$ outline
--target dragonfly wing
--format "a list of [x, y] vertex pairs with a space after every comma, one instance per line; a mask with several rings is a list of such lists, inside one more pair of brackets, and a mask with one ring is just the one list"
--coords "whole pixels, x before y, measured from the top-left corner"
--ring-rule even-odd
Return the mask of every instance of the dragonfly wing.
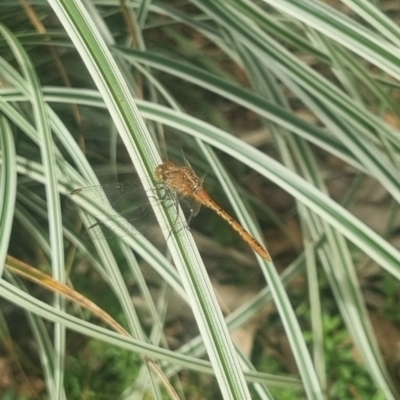
[[201, 204], [192, 199], [186, 198], [182, 198], [178, 200], [180, 204], [184, 214], [187, 221], [187, 225], [190, 225], [191, 220], [198, 215], [199, 212], [201, 207]]
[[[153, 196], [162, 201], [168, 198], [173, 200], [177, 206], [179, 200], [173, 192], [164, 188], [157, 188], [165, 191], [159, 195], [153, 192], [146, 193], [139, 181], [130, 181], [121, 183], [80, 188], [72, 192], [67, 199], [67, 206], [75, 210], [81, 210], [78, 204], [82, 200], [90, 203], [95, 206], [90, 214], [97, 219], [97, 222], [86, 229], [83, 233], [84, 237], [95, 239], [109, 239], [131, 235], [142, 234], [149, 237], [152, 234], [161, 232], [152, 208], [149, 202], [147, 194]], [[197, 202], [186, 199], [181, 199], [185, 215], [188, 221], [199, 212], [200, 206]]]
[[201, 208], [201, 204], [197, 202], [194, 201], [192, 202], [191, 215], [192, 213], [191, 217], [193, 218], [197, 216]]
[[75, 190], [67, 197], [67, 207], [74, 209], [80, 209], [79, 204], [80, 199], [87, 201], [98, 207], [90, 214], [99, 221], [86, 229], [83, 234], [85, 236], [97, 239], [106, 239], [130, 235], [131, 234], [147, 234], [152, 226], [156, 226], [156, 219], [145, 192], [141, 184], [135, 181], [130, 183], [130, 181], [117, 184], [87, 187]]
[[92, 225], [83, 232], [83, 235], [97, 240], [106, 239], [110, 239], [132, 235], [148, 235], [152, 231], [159, 230], [156, 219], [152, 210], [148, 207], [138, 207], [123, 213], [117, 213], [112, 217], [97, 217], [98, 222]]

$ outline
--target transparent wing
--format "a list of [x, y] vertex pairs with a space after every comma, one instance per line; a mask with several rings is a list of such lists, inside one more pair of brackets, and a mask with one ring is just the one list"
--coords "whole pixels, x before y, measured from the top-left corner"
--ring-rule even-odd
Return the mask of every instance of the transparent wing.
[[[121, 237], [133, 234], [142, 234], [146, 236], [161, 231], [149, 201], [148, 196], [153, 196], [157, 198], [157, 201], [163, 201], [168, 198], [170, 200], [169, 204], [177, 205], [178, 199], [176, 195], [166, 188], [160, 187], [160, 196], [152, 191], [146, 193], [140, 181], [127, 181], [127, 182], [97, 186], [85, 187], [74, 190], [67, 198], [66, 202], [68, 207], [75, 210], [82, 210], [79, 206], [81, 201], [88, 202], [93, 205], [91, 215], [96, 218], [97, 222], [86, 229], [83, 233], [86, 236], [98, 239], [111, 239], [117, 237]], [[182, 201], [181, 204], [185, 214], [189, 219], [198, 212], [199, 205], [186, 201]], [[115, 222], [118, 226], [113, 223], [113, 229], [108, 228], [111, 222]]]
[[[132, 234], [148, 234], [152, 230], [159, 229], [155, 216], [145, 191], [139, 181], [128, 181], [123, 183], [86, 187], [80, 188], [72, 192], [67, 198], [66, 205], [73, 210], [81, 209], [78, 204], [82, 202], [88, 202], [94, 206], [90, 214], [99, 221], [87, 228], [84, 234], [99, 239], [105, 238], [107, 239], [120, 236], [126, 236]], [[107, 227], [109, 220], [117, 224], [112, 230]], [[149, 196], [155, 196], [155, 193], [151, 192]]]

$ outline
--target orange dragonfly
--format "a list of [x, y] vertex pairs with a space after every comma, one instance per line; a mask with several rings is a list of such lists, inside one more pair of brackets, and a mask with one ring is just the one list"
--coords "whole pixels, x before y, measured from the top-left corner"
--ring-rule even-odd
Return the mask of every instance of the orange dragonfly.
[[168, 190], [174, 192], [179, 196], [196, 202], [204, 206], [209, 208], [218, 214], [223, 219], [241, 236], [242, 240], [248, 244], [250, 248], [267, 261], [271, 261], [271, 258], [267, 250], [243, 227], [233, 218], [217, 204], [212, 199], [202, 187], [203, 179], [199, 178], [187, 162], [185, 166], [178, 166], [172, 162], [168, 161], [158, 166], [155, 171], [156, 179], [160, 182], [164, 183]]
[[[139, 181], [128, 181], [128, 182], [80, 188], [75, 190], [68, 196], [67, 205], [73, 209], [78, 208], [76, 204], [79, 197], [88, 198], [95, 204], [99, 204], [106, 208], [112, 216], [112, 220], [118, 220], [124, 228], [114, 227], [112, 231], [107, 228], [107, 219], [101, 212], [93, 214], [99, 221], [86, 229], [85, 234], [91, 234], [91, 237], [101, 239], [127, 235], [127, 233], [148, 235], [157, 230], [156, 220], [142, 186]], [[188, 200], [194, 206], [190, 211], [189, 220], [197, 214], [201, 205], [210, 208], [229, 224], [254, 251], [266, 260], [271, 261], [271, 257], [266, 249], [244, 228], [233, 218], [219, 206], [215, 203], [202, 187], [203, 179], [198, 177], [186, 159], [186, 166], [178, 166], [171, 161], [160, 164], [155, 171], [155, 176], [160, 188], [165, 190], [166, 194], [176, 202], [180, 198]]]

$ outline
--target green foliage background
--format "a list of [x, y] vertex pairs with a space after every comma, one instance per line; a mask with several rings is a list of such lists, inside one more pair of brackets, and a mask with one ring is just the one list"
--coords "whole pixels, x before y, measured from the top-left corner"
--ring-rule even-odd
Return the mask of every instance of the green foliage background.
[[[386, 116], [399, 117], [396, 99], [400, 74], [400, 29], [381, 9], [381, 2], [342, 1], [352, 11], [345, 13], [318, 0], [266, 0], [259, 2], [240, 0], [155, 1], [71, 0], [41, 0], [17, 2], [5, 0], [0, 3], [0, 144], [1, 152], [0, 201], [0, 255], [2, 267], [8, 253], [48, 270], [57, 280], [71, 284], [80, 277], [71, 266], [75, 260], [87, 260], [119, 309], [116, 314], [132, 335], [128, 339], [84, 318], [59, 295], [48, 302], [14, 278], [0, 281], [0, 296], [25, 311], [37, 349], [37, 358], [44, 381], [43, 398], [60, 399], [69, 398], [71, 375], [65, 371], [69, 351], [67, 330], [160, 361], [165, 375], [173, 378], [181, 369], [214, 374], [221, 399], [282, 398], [269, 388], [280, 387], [309, 399], [351, 398], [347, 379], [361, 398], [395, 399], [397, 395], [377, 345], [356, 273], [358, 261], [366, 255], [393, 279], [400, 278], [400, 251], [389, 242], [400, 199], [399, 170], [400, 131], [387, 122]], [[280, 277], [273, 264], [257, 259], [264, 282], [258, 296], [225, 318], [220, 311], [204, 265], [190, 232], [176, 215], [176, 209], [149, 196], [164, 233], [177, 224], [168, 242], [169, 257], [144, 237], [132, 235], [123, 222], [110, 220], [110, 210], [88, 199], [79, 202], [85, 227], [95, 223], [91, 215], [103, 215], [109, 229], [127, 234], [115, 242], [83, 240], [64, 207], [65, 196], [77, 187], [97, 185], [102, 171], [113, 171], [115, 178], [133, 164], [146, 189], [154, 188], [154, 168], [167, 156], [166, 147], [173, 138], [175, 146], [168, 155], [178, 157], [183, 146], [192, 164], [210, 172], [241, 223], [262, 241], [258, 221], [225, 165], [235, 165], [257, 173], [294, 197], [303, 236], [303, 249]], [[357, 190], [349, 190], [346, 205], [330, 199], [318, 162], [320, 152], [336, 157], [351, 168], [357, 178], [374, 177], [391, 197], [392, 209], [383, 238], [346, 209]], [[236, 349], [227, 332], [251, 320], [273, 299], [299, 372], [295, 377], [258, 367]], [[201, 335], [173, 352], [166, 349], [163, 334], [165, 307], [169, 290], [177, 292], [191, 307]], [[264, 148], [257, 149], [230, 133], [230, 124], [212, 104], [222, 98], [237, 110], [250, 110], [271, 134], [275, 158]], [[332, 368], [336, 330], [348, 336], [364, 360], [361, 369], [340, 380], [340, 363]], [[304, 271], [308, 279], [308, 288], [302, 295], [309, 306], [310, 340], [306, 341], [286, 285]], [[162, 398], [156, 378], [151, 379], [145, 362], [127, 387], [125, 380], [115, 397], [128, 398], [134, 389]], [[146, 261], [165, 283], [165, 298], [155, 305], [136, 258]], [[331, 334], [319, 285], [322, 275], [326, 280], [342, 325]], [[145, 328], [132, 303], [127, 281], [134, 278], [153, 323]], [[297, 116], [295, 104], [304, 106], [318, 121], [313, 124]], [[261, 204], [258, 214], [282, 227], [280, 219]]]

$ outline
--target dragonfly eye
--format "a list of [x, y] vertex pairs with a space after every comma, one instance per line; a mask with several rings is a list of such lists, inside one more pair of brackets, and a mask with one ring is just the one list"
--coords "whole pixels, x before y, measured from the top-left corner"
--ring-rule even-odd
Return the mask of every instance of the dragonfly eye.
[[155, 176], [157, 180], [164, 180], [164, 164], [160, 164], [160, 165], [156, 167], [155, 172]]
[[169, 172], [170, 172], [177, 168], [176, 167], [172, 162], [165, 162], [156, 167], [155, 172], [155, 176], [157, 180], [160, 180], [165, 181]]

